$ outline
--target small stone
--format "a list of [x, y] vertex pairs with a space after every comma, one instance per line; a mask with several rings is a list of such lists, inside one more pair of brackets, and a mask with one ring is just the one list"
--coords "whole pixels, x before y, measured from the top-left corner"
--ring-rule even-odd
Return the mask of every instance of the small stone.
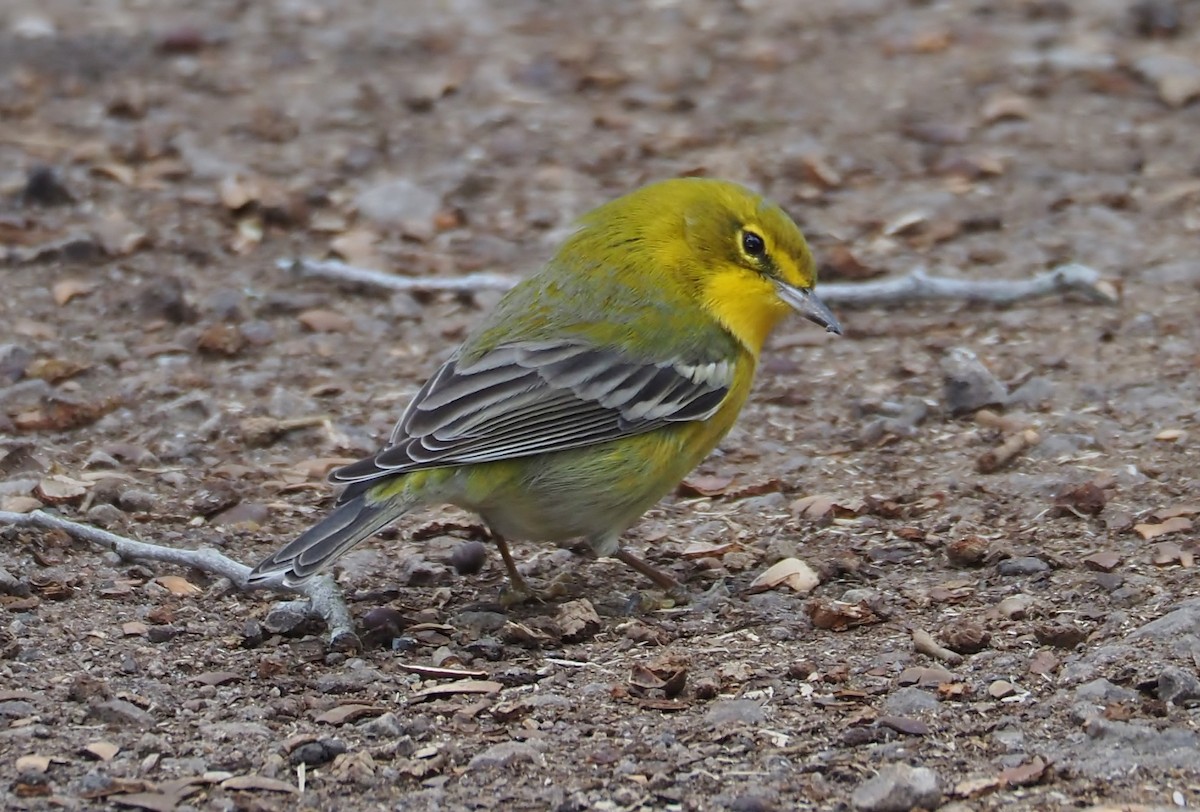
[[1002, 599], [996, 606], [996, 610], [1002, 616], [1011, 620], [1022, 620], [1026, 618], [1030, 609], [1034, 603], [1033, 597], [1022, 592]]
[[148, 641], [156, 644], [165, 643], [181, 634], [183, 630], [176, 626], [169, 624], [156, 624], [148, 628], [146, 635]]
[[398, 610], [392, 607], [385, 606], [372, 608], [362, 617], [363, 644], [371, 648], [376, 647], [391, 646], [393, 640], [401, 636], [401, 632], [409, 625], [408, 619]]
[[104, 528], [110, 528], [118, 526], [125, 520], [125, 513], [115, 506], [110, 504], [96, 504], [89, 508], [86, 514], [88, 523]]
[[1130, 7], [1130, 14], [1136, 32], [1143, 37], [1152, 38], [1177, 36], [1183, 29], [1183, 17], [1179, 0], [1140, 0]]
[[397, 739], [405, 734], [405, 728], [395, 713], [388, 712], [362, 723], [359, 727], [366, 735], [378, 738]]
[[1200, 699], [1200, 680], [1195, 672], [1187, 670], [1174, 666], [1165, 666], [1157, 678], [1156, 695], [1164, 702], [1180, 705]]
[[402, 235], [423, 241], [432, 238], [436, 231], [435, 218], [443, 206], [441, 196], [404, 178], [390, 178], [367, 188], [356, 197], [355, 204], [360, 214], [365, 218], [384, 228], [399, 230]]
[[770, 799], [758, 794], [746, 794], [739, 796], [731, 801], [728, 806], [729, 812], [773, 812], [779, 807]]
[[24, 377], [25, 372], [33, 361], [33, 355], [29, 350], [22, 346], [14, 344], [2, 344], [0, 348], [0, 385], [14, 383]]
[[487, 546], [479, 541], [465, 541], [455, 547], [448, 561], [459, 575], [472, 575], [481, 571], [487, 562], [488, 556]]
[[1034, 626], [1034, 634], [1039, 643], [1065, 649], [1072, 649], [1081, 643], [1087, 638], [1088, 632], [1084, 629], [1069, 623], [1042, 623]]
[[136, 293], [134, 307], [139, 315], [148, 319], [163, 319], [173, 324], [181, 324], [193, 321], [196, 317], [196, 310], [187, 300], [184, 283], [177, 277], [157, 277], [142, 286]]
[[1113, 704], [1121, 702], [1132, 702], [1139, 698], [1139, 693], [1131, 689], [1118, 686], [1104, 678], [1097, 678], [1078, 687], [1075, 692], [1076, 699], [1080, 701], [1086, 701], [1098, 704]]
[[1185, 635], [1195, 635], [1200, 627], [1200, 599], [1190, 599], [1181, 603], [1179, 607], [1160, 618], [1144, 625], [1130, 634], [1130, 639], [1148, 639], [1166, 642], [1174, 641]]
[[905, 764], [893, 764], [881, 768], [877, 775], [860, 784], [852, 793], [851, 802], [854, 808], [863, 812], [907, 812], [913, 808], [934, 809], [940, 805], [942, 794], [938, 775], [928, 768], [915, 768]]
[[994, 699], [1002, 699], [1016, 694], [1017, 690], [1013, 684], [1005, 680], [995, 680], [989, 685], [988, 690], [989, 695]]
[[887, 713], [902, 716], [911, 716], [938, 711], [939, 703], [936, 697], [928, 691], [915, 687], [904, 687], [891, 692], [884, 703], [884, 709]]
[[266, 635], [262, 625], [257, 619], [251, 618], [247, 618], [243, 623], [241, 631], [243, 648], [254, 648], [260, 645], [264, 642]]
[[700, 700], [710, 700], [716, 698], [720, 692], [720, 687], [716, 680], [707, 677], [698, 679], [694, 682], [692, 691], [694, 696]]
[[951, 541], [946, 547], [946, 553], [949, 563], [956, 567], [976, 567], [984, 564], [990, 549], [990, 544], [988, 540], [979, 535], [970, 535]]
[[940, 632], [940, 637], [948, 649], [960, 654], [972, 654], [981, 651], [989, 646], [991, 637], [988, 631], [978, 624], [968, 620], [961, 620], [949, 625]]
[[120, 509], [126, 512], [143, 513], [150, 512], [159, 501], [158, 497], [153, 493], [147, 490], [134, 488], [123, 489], [117, 496], [116, 504]]
[[342, 742], [335, 740], [323, 739], [315, 742], [308, 742], [298, 747], [289, 754], [289, 762], [294, 767], [302, 763], [307, 767], [316, 767], [327, 763], [348, 750]]
[[507, 768], [511, 765], [523, 762], [538, 764], [542, 762], [542, 754], [529, 743], [518, 741], [506, 741], [495, 744], [471, 758], [467, 766], [468, 770], [472, 771]]
[[943, 377], [943, 397], [947, 411], [956, 415], [975, 411], [986, 406], [1000, 405], [1006, 402], [1008, 395], [1006, 387], [988, 370], [971, 350], [959, 346], [948, 351], [941, 361]]
[[134, 727], [144, 729], [153, 728], [156, 722], [153, 716], [148, 712], [128, 701], [119, 699], [113, 699], [94, 705], [88, 710], [90, 716], [106, 724], [121, 727]]
[[274, 605], [263, 621], [263, 626], [269, 633], [285, 635], [302, 634], [304, 629], [312, 620], [306, 604], [299, 601], [288, 601]]
[[738, 724], [745, 724], [752, 725], [762, 723], [765, 719], [765, 715], [760, 704], [754, 700], [740, 699], [716, 701], [705, 715], [705, 723], [712, 728], [720, 728]]
[[22, 199], [25, 204], [47, 207], [65, 205], [73, 202], [74, 198], [63, 182], [59, 173], [53, 168], [45, 165], [32, 167], [27, 176], [25, 186], [22, 192]]
[[1040, 574], [1050, 570], [1050, 565], [1042, 559], [1030, 556], [1025, 556], [1002, 560], [996, 569], [1001, 576], [1026, 576]]

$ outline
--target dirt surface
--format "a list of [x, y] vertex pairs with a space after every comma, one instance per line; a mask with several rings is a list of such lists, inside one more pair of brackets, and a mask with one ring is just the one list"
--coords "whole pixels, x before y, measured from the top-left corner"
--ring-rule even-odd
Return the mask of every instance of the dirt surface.
[[[515, 550], [534, 579], [567, 573], [571, 595], [561, 603], [502, 609], [503, 567], [471, 517], [448, 510], [414, 516], [345, 557], [338, 576], [370, 644], [359, 654], [325, 650], [321, 635], [275, 598], [170, 565], [131, 563], [58, 533], [0, 529], [0, 791], [4, 808], [303, 809], [1059, 809], [1114, 802], [1168, 806], [1200, 804], [1200, 606], [1195, 565], [1200, 394], [1200, 4], [1178, 0], [1063, 2], [544, 2], [275, 0], [186, 4], [9, 0], [0, 18], [0, 510], [50, 507], [75, 520], [170, 546], [211, 546], [251, 564], [310, 524], [333, 499], [322, 477], [332, 465], [375, 449], [410, 394], [500, 294], [412, 296], [296, 278], [278, 259], [332, 256], [410, 276], [529, 271], [547, 258], [576, 215], [649, 179], [699, 173], [755, 184], [794, 214], [834, 280], [928, 269], [965, 278], [1023, 278], [1069, 260], [1093, 265], [1122, 288], [1119, 308], [1057, 296], [1007, 309], [954, 303], [840, 311], [847, 335], [837, 340], [796, 319], [776, 336], [741, 424], [684, 487], [629, 533], [629, 546], [686, 581], [692, 602], [668, 608], [625, 566], [522, 543]], [[966, 347], [993, 374], [990, 417], [944, 386], [945, 361]], [[821, 579], [812, 593], [750, 587], [774, 562], [802, 559]], [[411, 665], [478, 672], [469, 684], [412, 672]], [[1016, 454], [989, 468], [985, 455], [1008, 443]]]

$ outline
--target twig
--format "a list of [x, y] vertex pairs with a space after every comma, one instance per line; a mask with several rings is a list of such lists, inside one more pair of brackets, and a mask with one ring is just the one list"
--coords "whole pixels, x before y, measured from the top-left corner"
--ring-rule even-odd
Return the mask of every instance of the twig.
[[915, 651], [949, 663], [953, 665], [961, 663], [964, 658], [959, 654], [940, 645], [927, 631], [917, 628], [912, 628], [911, 634]]
[[300, 276], [366, 285], [395, 291], [470, 292], [489, 290], [509, 290], [520, 280], [507, 275], [490, 273], [476, 273], [458, 277], [429, 277], [421, 278], [405, 277], [381, 271], [353, 266], [337, 260], [285, 259], [277, 263], [282, 270], [294, 272]]
[[1119, 300], [1116, 288], [1092, 268], [1078, 264], [1067, 264], [1027, 279], [1004, 280], [1000, 279], [977, 280], [928, 276], [923, 268], [915, 269], [905, 276], [873, 282], [845, 284], [834, 283], [818, 286], [823, 299], [845, 305], [860, 305], [919, 300], [948, 299], [1003, 304], [1070, 291], [1079, 292], [1093, 302], [1114, 305]]
[[999, 445], [985, 452], [977, 459], [976, 467], [979, 472], [985, 474], [993, 473], [1003, 468], [1012, 462], [1022, 452], [1040, 442], [1040, 436], [1032, 429], [1025, 429], [1009, 436]]
[[[1067, 264], [1028, 279], [1006, 280], [976, 280], [929, 276], [921, 267], [902, 277], [863, 283], [827, 283], [819, 286], [820, 295], [827, 302], [853, 306], [937, 299], [950, 299], [1003, 304], [1075, 290], [1096, 303], [1115, 304], [1119, 300], [1115, 287], [1092, 268], [1077, 264]], [[519, 279], [504, 274], [477, 273], [459, 277], [407, 277], [354, 266], [335, 260], [290, 259], [278, 261], [279, 268], [302, 276], [372, 286], [396, 291], [455, 292], [470, 292], [486, 290], [509, 290]]]
[[351, 614], [334, 582], [327, 576], [319, 576], [297, 586], [284, 585], [281, 575], [260, 584], [248, 584], [250, 568], [212, 549], [179, 549], [143, 542], [78, 523], [39, 510], [26, 513], [0, 511], [0, 525], [7, 525], [60, 530], [77, 539], [108, 549], [125, 559], [164, 562], [197, 569], [203, 572], [228, 579], [237, 589], [244, 591], [261, 587], [293, 592], [308, 599], [308, 611], [326, 622], [331, 648], [342, 650], [361, 648]]

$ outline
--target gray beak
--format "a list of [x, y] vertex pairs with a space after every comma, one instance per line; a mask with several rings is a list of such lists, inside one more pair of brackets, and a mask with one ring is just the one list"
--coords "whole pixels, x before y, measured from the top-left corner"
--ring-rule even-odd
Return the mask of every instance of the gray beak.
[[776, 282], [779, 297], [791, 306], [803, 317], [825, 328], [827, 332], [842, 335], [842, 329], [837, 319], [825, 304], [809, 289], [798, 288], [781, 282]]

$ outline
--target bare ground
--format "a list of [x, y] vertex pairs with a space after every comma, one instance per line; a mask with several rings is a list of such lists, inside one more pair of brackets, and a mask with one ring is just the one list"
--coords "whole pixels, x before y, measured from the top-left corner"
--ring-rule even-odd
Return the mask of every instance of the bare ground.
[[[692, 602], [663, 610], [625, 567], [522, 544], [516, 549], [535, 578], [569, 572], [575, 602], [502, 610], [499, 556], [468, 576], [480, 528], [451, 510], [414, 517], [347, 557], [339, 576], [370, 643], [361, 654], [327, 651], [320, 636], [262, 593], [241, 594], [197, 572], [126, 562], [55, 533], [0, 529], [0, 771], [5, 808], [290, 809], [893, 809], [915, 804], [961, 810], [1078, 808], [1098, 804], [1190, 805], [1200, 800], [1200, 612], [1194, 567], [1200, 389], [1200, 157], [1200, 6], [1183, 0], [966, 2], [409, 2], [286, 0], [173, 4], [15, 0], [0, 10], [0, 510], [39, 508], [164, 545], [209, 546], [251, 563], [311, 523], [332, 498], [321, 477], [332, 464], [374, 449], [409, 395], [497, 295], [393, 295], [295, 278], [277, 259], [329, 255], [411, 276], [528, 271], [546, 258], [578, 214], [649, 179], [697, 172], [755, 184], [795, 215], [833, 279], [926, 268], [962, 278], [1022, 278], [1068, 260], [1091, 264], [1121, 286], [1122, 305], [1106, 309], [1061, 296], [1012, 308], [915, 304], [840, 313], [848, 334], [834, 341], [797, 320], [777, 336], [741, 425], [681, 491], [631, 532], [629, 545], [687, 582]], [[941, 364], [955, 347], [970, 348], [1011, 394], [988, 415], [951, 414]], [[748, 588], [769, 565], [795, 556], [821, 576], [814, 593]], [[1038, 440], [995, 471], [980, 471], [980, 457], [1028, 429]], [[480, 672], [468, 685], [405, 670], [414, 664]], [[914, 651], [914, 629], [959, 654]]]

